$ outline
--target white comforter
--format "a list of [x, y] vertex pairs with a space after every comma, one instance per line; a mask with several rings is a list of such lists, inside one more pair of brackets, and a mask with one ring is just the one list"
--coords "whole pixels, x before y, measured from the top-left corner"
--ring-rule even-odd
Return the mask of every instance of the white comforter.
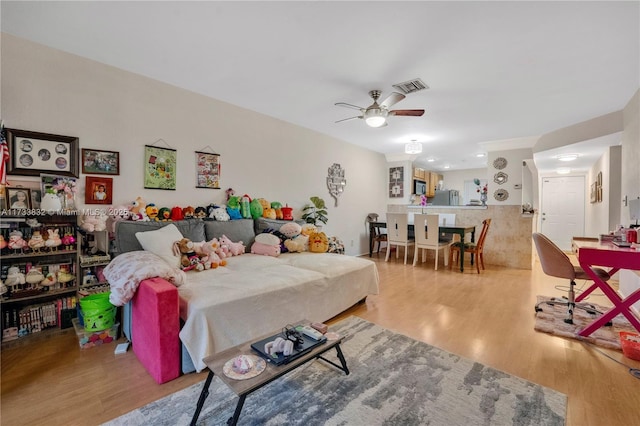
[[375, 263], [365, 259], [328, 253], [307, 253], [283, 254], [277, 258], [250, 254], [228, 258], [228, 266], [197, 273], [190, 272], [186, 283], [179, 287], [181, 316], [185, 323], [180, 333], [180, 337], [191, 357], [197, 371], [204, 369], [203, 358], [228, 348], [251, 340], [298, 320], [325, 321], [340, 313], [368, 295], [378, 293], [378, 275]]

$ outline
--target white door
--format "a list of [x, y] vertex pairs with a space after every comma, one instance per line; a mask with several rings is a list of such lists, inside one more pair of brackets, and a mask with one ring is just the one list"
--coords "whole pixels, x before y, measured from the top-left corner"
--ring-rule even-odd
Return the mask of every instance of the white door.
[[560, 248], [567, 251], [571, 250], [571, 244], [573, 236], [584, 236], [585, 196], [585, 181], [583, 176], [568, 176], [566, 177], [542, 177], [541, 232], [549, 238]]

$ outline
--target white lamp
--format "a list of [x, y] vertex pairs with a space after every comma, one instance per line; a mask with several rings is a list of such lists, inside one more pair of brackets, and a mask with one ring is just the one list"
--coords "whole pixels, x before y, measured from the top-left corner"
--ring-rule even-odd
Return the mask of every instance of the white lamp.
[[365, 123], [371, 127], [380, 127], [386, 124], [386, 118], [389, 112], [383, 109], [373, 108], [365, 111], [364, 115]]
[[422, 144], [416, 141], [410, 141], [412, 142], [406, 144], [405, 147], [405, 153], [408, 154], [418, 154], [422, 152]]

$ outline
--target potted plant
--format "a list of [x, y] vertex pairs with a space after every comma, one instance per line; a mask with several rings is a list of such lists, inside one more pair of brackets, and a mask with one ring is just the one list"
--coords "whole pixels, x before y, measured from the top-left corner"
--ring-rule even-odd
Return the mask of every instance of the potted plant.
[[303, 213], [302, 218], [307, 223], [312, 224], [317, 227], [321, 226], [319, 223], [326, 224], [328, 220], [326, 207], [325, 202], [322, 198], [315, 196], [310, 197], [311, 204], [307, 204], [303, 209]]

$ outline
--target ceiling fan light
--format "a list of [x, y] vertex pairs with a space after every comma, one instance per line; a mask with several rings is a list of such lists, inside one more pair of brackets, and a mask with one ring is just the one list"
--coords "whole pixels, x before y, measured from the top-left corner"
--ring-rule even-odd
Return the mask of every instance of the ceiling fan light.
[[384, 125], [386, 121], [386, 118], [382, 116], [370, 116], [365, 118], [365, 121], [368, 126], [373, 127], [379, 127]]
[[405, 153], [408, 154], [418, 154], [422, 152], [422, 144], [418, 142], [410, 142], [405, 145]]

